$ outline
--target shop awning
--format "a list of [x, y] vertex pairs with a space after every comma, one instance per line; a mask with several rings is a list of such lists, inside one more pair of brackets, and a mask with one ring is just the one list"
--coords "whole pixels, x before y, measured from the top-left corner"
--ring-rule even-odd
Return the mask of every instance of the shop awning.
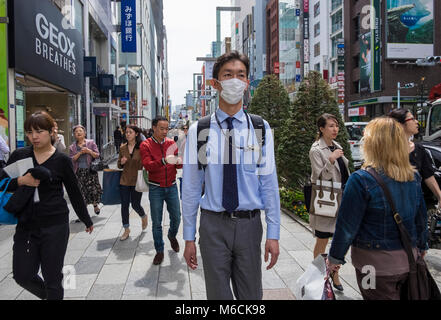
[[112, 115], [119, 114], [123, 112], [123, 110], [119, 107], [114, 104], [110, 103], [92, 103], [93, 114], [101, 116], [106, 116], [111, 113], [110, 112], [111, 110]]

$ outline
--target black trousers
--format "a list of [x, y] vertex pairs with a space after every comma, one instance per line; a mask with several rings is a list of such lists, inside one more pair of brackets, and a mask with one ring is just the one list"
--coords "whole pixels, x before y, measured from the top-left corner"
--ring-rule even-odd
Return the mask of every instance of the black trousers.
[[[62, 300], [64, 296], [64, 290], [62, 285], [63, 277], [62, 270], [69, 237], [69, 225], [67, 224], [58, 225], [29, 231], [17, 228], [14, 238], [13, 253], [13, 276], [18, 285], [19, 285], [41, 299], [56, 300]], [[43, 280], [38, 274], [40, 267], [42, 272]]]

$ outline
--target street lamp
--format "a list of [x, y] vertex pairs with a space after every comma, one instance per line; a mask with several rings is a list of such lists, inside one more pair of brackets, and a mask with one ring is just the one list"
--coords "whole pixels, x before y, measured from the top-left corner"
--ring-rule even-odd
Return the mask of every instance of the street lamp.
[[236, 11], [241, 11], [241, 7], [216, 7], [216, 23], [217, 27], [216, 40], [216, 57], [220, 56], [221, 38], [221, 21], [220, 12], [225, 11], [233, 12]]

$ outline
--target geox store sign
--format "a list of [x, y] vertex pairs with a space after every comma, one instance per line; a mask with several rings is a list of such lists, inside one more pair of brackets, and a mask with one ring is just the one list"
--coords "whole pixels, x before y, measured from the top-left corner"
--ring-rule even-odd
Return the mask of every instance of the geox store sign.
[[[13, 66], [16, 70], [36, 77], [67, 89], [75, 93], [81, 93], [83, 85], [83, 54], [82, 37], [78, 30], [63, 22], [65, 18], [57, 8], [47, 0], [10, 0], [9, 4], [13, 4], [13, 27], [11, 31], [14, 35], [10, 37], [14, 43], [9, 47], [15, 51], [10, 54]], [[66, 24], [70, 28], [65, 28]]]

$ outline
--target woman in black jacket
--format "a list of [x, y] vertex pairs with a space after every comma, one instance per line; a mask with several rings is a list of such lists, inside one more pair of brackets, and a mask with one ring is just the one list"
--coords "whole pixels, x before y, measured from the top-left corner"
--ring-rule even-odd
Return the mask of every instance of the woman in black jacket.
[[421, 176], [424, 183], [432, 192], [438, 201], [438, 204], [441, 205], [441, 191], [437, 182], [434, 176], [434, 169], [432, 165], [432, 160], [429, 155], [421, 144], [415, 143], [412, 140], [412, 136], [418, 133], [418, 122], [409, 110], [403, 109], [394, 109], [388, 115], [399, 122], [403, 127], [408, 138], [410, 163], [415, 166]]
[[[41, 299], [63, 299], [64, 291], [62, 284], [63, 276], [62, 272], [69, 235], [69, 210], [63, 195], [63, 183], [66, 189], [73, 207], [80, 220], [86, 225], [86, 232], [92, 233], [93, 225], [80, 191], [72, 166], [72, 161], [66, 154], [59, 152], [53, 147], [51, 136], [54, 129], [54, 119], [45, 112], [40, 111], [31, 115], [26, 121], [24, 126], [27, 137], [32, 145], [13, 152], [8, 161], [8, 165], [25, 158], [32, 158], [34, 167], [32, 172], [11, 180], [8, 191], [22, 192], [23, 189], [29, 188], [38, 190], [39, 202], [35, 202], [33, 195], [27, 202], [24, 211], [19, 213], [13, 248], [13, 275], [16, 282], [21, 286]], [[35, 172], [45, 172], [45, 180], [37, 180], [32, 174], [36, 176]], [[43, 280], [38, 274], [40, 267], [43, 275]], [[5, 172], [2, 178], [7, 177]]]

